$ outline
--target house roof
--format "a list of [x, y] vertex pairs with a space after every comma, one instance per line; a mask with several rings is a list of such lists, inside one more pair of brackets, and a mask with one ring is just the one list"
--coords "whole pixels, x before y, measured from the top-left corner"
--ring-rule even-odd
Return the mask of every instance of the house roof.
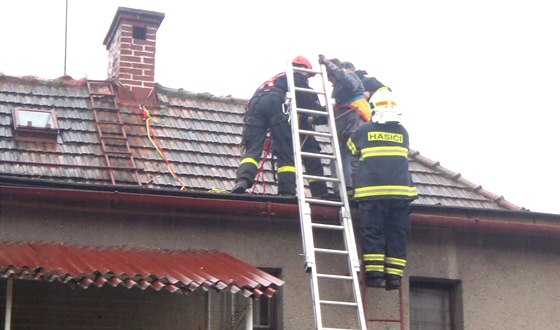
[[9, 276], [21, 279], [44, 279], [50, 282], [57, 281], [67, 284], [77, 284], [84, 288], [94, 285], [100, 287], [107, 285], [115, 287], [120, 285], [128, 288], [137, 287], [143, 290], [149, 287], [157, 291], [164, 289], [173, 293], [187, 293], [200, 288], [207, 290], [211, 288], [236, 292], [242, 291], [245, 296], [257, 298], [263, 294], [273, 296], [278, 287], [284, 285], [283, 281], [225, 253], [214, 251], [172, 251], [162, 250], [128, 249], [116, 247], [102, 248], [75, 246], [58, 243], [24, 243], [0, 242], [0, 273], [4, 278]]
[[[136, 165], [140, 170], [138, 175], [143, 189], [182, 189], [204, 191], [228, 191], [233, 187], [241, 149], [240, 145], [245, 100], [229, 97], [219, 97], [204, 93], [193, 93], [156, 84], [153, 94], [155, 101], [152, 106], [146, 106], [144, 113], [138, 104], [119, 104], [120, 113]], [[5, 176], [80, 184], [111, 185], [93, 114], [86, 79], [78, 80], [67, 77], [51, 80], [44, 80], [33, 77], [16, 77], [0, 75], [0, 173]], [[479, 185], [467, 181], [460, 174], [447, 169], [412, 149], [409, 153], [410, 170], [420, 196], [413, 204], [448, 207], [507, 210], [524, 210], [501, 197], [485, 190]], [[57, 144], [15, 141], [12, 114], [13, 108], [54, 109], [58, 120], [59, 132]], [[261, 184], [256, 186], [254, 193], [269, 197], [277, 193], [270, 167], [271, 161], [266, 161]], [[329, 168], [325, 162], [325, 171], [329, 174]], [[328, 148], [327, 144], [323, 143], [323, 148]], [[131, 180], [130, 185], [138, 184]]]

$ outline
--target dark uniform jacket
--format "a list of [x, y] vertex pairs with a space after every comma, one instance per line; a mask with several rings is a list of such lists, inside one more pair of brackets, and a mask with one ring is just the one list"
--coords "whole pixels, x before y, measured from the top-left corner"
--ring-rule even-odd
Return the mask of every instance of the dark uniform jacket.
[[332, 94], [332, 98], [334, 98], [336, 106], [344, 105], [349, 104], [361, 97], [363, 98], [364, 91], [364, 87], [360, 79], [357, 75], [353, 73], [349, 73], [337, 68], [331, 72], [336, 79], [336, 83], [333, 89]]
[[384, 87], [385, 86], [374, 77], [370, 77], [364, 76], [361, 80], [364, 86], [364, 90], [368, 92], [369, 92], [370, 96], [374, 94], [379, 88]]
[[409, 172], [408, 155], [409, 140], [408, 133], [403, 126], [395, 122], [381, 124], [374, 122], [369, 122], [359, 127], [352, 135], [347, 144], [353, 154], [360, 157], [355, 182], [355, 191], [354, 196], [357, 200], [378, 199], [413, 199], [417, 198], [416, 190]]

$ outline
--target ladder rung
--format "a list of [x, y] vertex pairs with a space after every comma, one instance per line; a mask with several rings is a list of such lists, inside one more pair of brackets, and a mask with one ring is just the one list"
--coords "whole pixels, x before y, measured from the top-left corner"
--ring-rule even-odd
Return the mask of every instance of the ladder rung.
[[304, 134], [318, 136], [327, 137], [332, 138], [333, 135], [331, 133], [325, 132], [314, 131], [304, 130], [299, 130], [299, 133]]
[[[319, 303], [329, 305], [347, 306], [352, 307], [356, 307], [357, 305], [357, 303], [353, 302], [337, 301], [329, 300], [320, 300]], [[324, 327], [323, 329], [325, 329]]]
[[114, 97], [115, 95], [116, 94], [104, 93], [100, 92], [90, 91], [89, 95], [91, 96], [89, 97], [98, 97], [96, 96], [103, 97]]
[[[400, 323], [402, 321], [399, 319], [394, 319], [376, 318], [370, 318], [366, 320], [369, 322], [396, 322]], [[325, 329], [327, 328], [322, 328]]]
[[307, 175], [303, 175], [304, 180], [305, 179], [318, 181], [335, 182], [339, 182], [339, 179], [337, 178], [321, 176]]
[[127, 137], [120, 135], [122, 136], [108, 136], [104, 135], [100, 137], [103, 139], [110, 140], [127, 140]]
[[306, 69], [308, 68], [294, 66], [293, 69], [293, 71], [297, 71], [302, 72], [312, 73], [316, 75], [322, 75], [322, 73], [321, 71], [317, 71], [310, 69]]
[[131, 152], [125, 152], [109, 151], [105, 151], [105, 154], [113, 156], [119, 155], [123, 155], [128, 156], [132, 154]]
[[320, 199], [306, 198], [306, 202], [317, 204], [333, 206], [342, 206], [345, 204], [342, 202], [338, 201], [326, 200]]
[[301, 108], [295, 108], [297, 112], [309, 114], [311, 114], [323, 116], [328, 116], [328, 112], [324, 111], [316, 110]]
[[305, 152], [301, 152], [301, 156], [304, 157], [322, 158], [327, 159], [335, 159], [335, 156], [330, 154], [315, 153]]
[[326, 249], [322, 248], [314, 248], [315, 251], [318, 252], [330, 254], [348, 255], [348, 251], [344, 250]]
[[119, 110], [118, 108], [110, 107], [105, 107], [93, 106], [93, 110], [97, 112], [103, 111], [110, 112], [119, 112]]
[[317, 276], [323, 278], [337, 279], [344, 280], [353, 280], [353, 278], [352, 276], [344, 275], [323, 274], [318, 273]]
[[323, 91], [319, 90], [312, 89], [299, 87], [294, 87], [295, 91], [305, 92], [313, 94], [317, 94], [321, 95], [326, 94]]
[[341, 225], [324, 224], [320, 223], [311, 223], [312, 227], [317, 228], [325, 229], [340, 230], [344, 230], [345, 227]]

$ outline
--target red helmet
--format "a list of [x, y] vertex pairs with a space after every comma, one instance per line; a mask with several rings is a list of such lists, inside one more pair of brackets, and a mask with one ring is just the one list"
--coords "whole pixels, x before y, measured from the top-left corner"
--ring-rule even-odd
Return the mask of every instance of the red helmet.
[[312, 66], [310, 61], [306, 58], [302, 56], [297, 56], [292, 60], [292, 64], [295, 65], [302, 65], [306, 68], [310, 70], [312, 70]]

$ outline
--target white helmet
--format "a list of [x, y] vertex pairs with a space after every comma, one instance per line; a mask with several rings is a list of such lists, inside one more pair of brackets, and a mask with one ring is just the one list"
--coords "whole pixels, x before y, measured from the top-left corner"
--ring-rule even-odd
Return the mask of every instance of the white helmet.
[[402, 113], [398, 109], [397, 104], [394, 100], [393, 94], [389, 88], [385, 87], [381, 87], [371, 96], [370, 100], [371, 106], [373, 110], [372, 122], [377, 122], [383, 124], [389, 122], [402, 122]]

